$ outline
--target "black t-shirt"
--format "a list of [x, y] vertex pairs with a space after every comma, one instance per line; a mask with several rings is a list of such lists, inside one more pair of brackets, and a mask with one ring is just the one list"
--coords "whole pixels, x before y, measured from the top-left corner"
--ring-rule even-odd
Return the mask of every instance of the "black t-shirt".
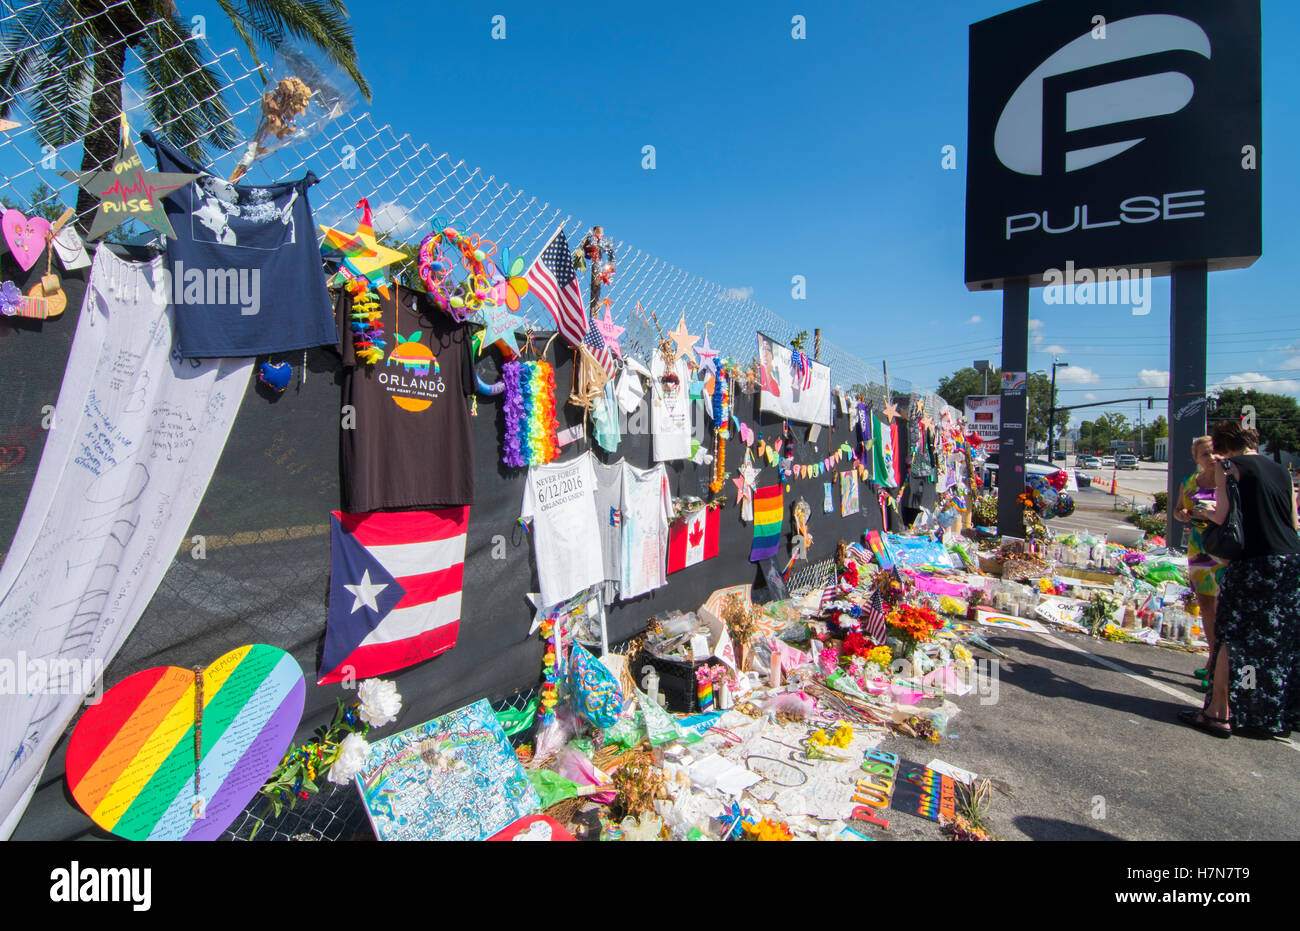
[[1285, 468], [1263, 455], [1244, 455], [1235, 457], [1231, 461], [1237, 466], [1242, 508], [1242, 520], [1245, 543], [1243, 558], [1272, 555], [1300, 555], [1300, 539], [1293, 525], [1292, 487], [1289, 474]]
[[376, 295], [381, 307], [386, 357], [375, 366], [357, 362], [350, 325], [352, 297], [344, 291], [336, 298], [335, 309], [344, 366], [343, 400], [345, 407], [341, 432], [341, 452], [343, 507], [350, 512], [445, 507], [472, 504], [474, 459], [467, 397], [474, 393], [476, 384], [465, 325], [455, 323], [424, 295], [390, 286], [390, 299]]

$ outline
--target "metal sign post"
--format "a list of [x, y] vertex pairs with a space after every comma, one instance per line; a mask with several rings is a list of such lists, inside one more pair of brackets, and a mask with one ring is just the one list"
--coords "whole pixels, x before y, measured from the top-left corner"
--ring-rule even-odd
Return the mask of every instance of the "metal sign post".
[[[1017, 499], [1025, 490], [1024, 458], [1025, 454], [1027, 407], [1027, 387], [1012, 391], [1002, 390], [998, 461], [998, 532], [1005, 536], [1024, 537], [1023, 508]], [[1028, 365], [1029, 281], [1023, 279], [1007, 283], [1003, 290], [1002, 337], [1002, 372], [1027, 372]]]
[[1170, 393], [1168, 405], [1169, 438], [1168, 442], [1167, 507], [1166, 541], [1176, 546], [1181, 539], [1182, 525], [1174, 519], [1181, 482], [1198, 468], [1192, 456], [1192, 441], [1207, 432], [1206, 365], [1208, 263], [1199, 262], [1177, 267], [1172, 276], [1170, 319]]

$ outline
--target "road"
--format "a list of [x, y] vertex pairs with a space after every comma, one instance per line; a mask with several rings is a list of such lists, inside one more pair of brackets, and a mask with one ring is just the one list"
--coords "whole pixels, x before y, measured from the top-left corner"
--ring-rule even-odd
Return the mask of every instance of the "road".
[[[997, 688], [982, 700], [975, 692], [955, 702], [962, 709], [939, 744], [892, 737], [883, 747], [921, 764], [937, 758], [997, 781], [989, 818], [993, 836], [1007, 840], [1300, 840], [1300, 824], [1293, 811], [1300, 794], [1300, 745], [1291, 740], [1218, 739], [1177, 723], [1177, 711], [1200, 706], [1201, 697], [1188, 686], [1203, 656], [1139, 644], [1113, 643], [1056, 631], [1046, 635], [998, 631], [988, 641], [1008, 656], [997, 665]], [[938, 827], [913, 816], [894, 814], [889, 832], [871, 831], [882, 839], [919, 839], [939, 836]], [[974, 651], [981, 661], [990, 654]]]

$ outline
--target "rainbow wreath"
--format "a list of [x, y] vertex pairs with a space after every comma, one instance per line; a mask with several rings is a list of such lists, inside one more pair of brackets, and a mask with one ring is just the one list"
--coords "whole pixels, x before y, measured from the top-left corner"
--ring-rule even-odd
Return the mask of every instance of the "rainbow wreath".
[[[492, 297], [494, 279], [499, 277], [492, 258], [496, 253], [496, 244], [475, 235], [463, 234], [455, 228], [444, 223], [442, 218], [434, 218], [433, 232], [422, 241], [418, 251], [417, 265], [421, 280], [437, 305], [460, 323], [485, 306], [496, 306]], [[457, 283], [451, 282], [452, 264], [441, 248], [444, 244], [460, 253], [462, 265], [466, 273], [465, 279]]]
[[502, 368], [502, 381], [505, 385], [505, 439], [502, 458], [505, 465], [514, 468], [546, 464], [554, 460], [558, 454], [554, 372], [548, 361], [506, 363]]

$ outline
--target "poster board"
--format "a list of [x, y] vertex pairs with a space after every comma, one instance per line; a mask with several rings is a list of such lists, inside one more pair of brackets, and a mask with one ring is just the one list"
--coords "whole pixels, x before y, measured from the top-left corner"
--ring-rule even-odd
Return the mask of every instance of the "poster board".
[[763, 412], [787, 419], [831, 427], [831, 376], [829, 367], [817, 362], [809, 361], [810, 371], [805, 379], [797, 379], [792, 370], [792, 349], [759, 332], [757, 336], [757, 355], [760, 373], [760, 403]]
[[371, 823], [378, 840], [484, 840], [540, 808], [540, 799], [527, 778], [488, 701], [482, 700], [371, 745], [365, 770], [355, 778]]

